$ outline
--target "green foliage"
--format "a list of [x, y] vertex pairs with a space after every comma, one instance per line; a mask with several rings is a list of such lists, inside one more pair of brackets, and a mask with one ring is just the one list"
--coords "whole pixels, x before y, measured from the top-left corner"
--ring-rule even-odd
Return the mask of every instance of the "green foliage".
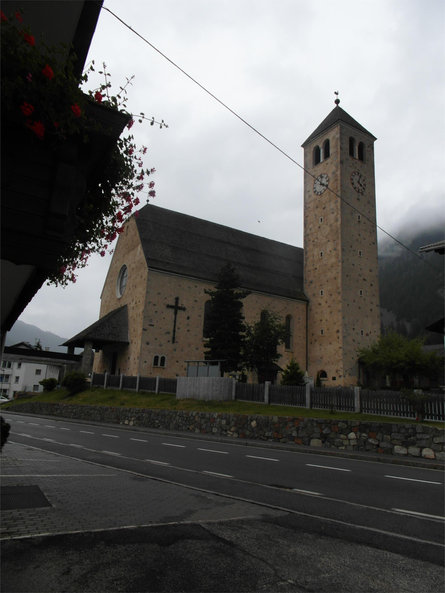
[[10, 431], [10, 424], [6, 422], [2, 416], [0, 418], [0, 450], [2, 449], [8, 438]]
[[71, 372], [66, 375], [63, 380], [62, 384], [67, 390], [69, 395], [73, 395], [83, 391], [87, 388], [86, 377], [83, 373], [79, 372]]
[[57, 379], [53, 378], [49, 378], [43, 380], [38, 383], [43, 386], [44, 391], [48, 392], [53, 391], [56, 387], [58, 383]]
[[281, 382], [282, 385], [304, 385], [304, 373], [300, 368], [298, 362], [292, 359], [282, 373]]
[[241, 367], [245, 329], [242, 300], [250, 293], [240, 289], [240, 280], [235, 268], [228, 262], [219, 272], [218, 281], [214, 290], [204, 290], [210, 296], [210, 300], [204, 323], [205, 347], [206, 347], [205, 356], [206, 360], [223, 360], [221, 367], [223, 372], [238, 371]]
[[413, 382], [414, 378], [421, 376], [433, 379], [439, 374], [443, 361], [433, 352], [424, 352], [422, 348], [424, 342], [418, 338], [410, 340], [394, 331], [382, 337], [372, 346], [359, 351], [359, 360], [366, 370], [373, 372], [379, 372], [390, 376], [393, 382], [398, 376], [402, 378], [402, 384], [408, 388]]
[[286, 334], [286, 330], [285, 326], [277, 315], [266, 310], [263, 310], [259, 321], [253, 325], [246, 325], [246, 335], [244, 353], [244, 358], [246, 367], [251, 370], [256, 370], [260, 384], [266, 380], [274, 380], [276, 376], [277, 370], [276, 362], [281, 355], [277, 351], [278, 345], [284, 341]]

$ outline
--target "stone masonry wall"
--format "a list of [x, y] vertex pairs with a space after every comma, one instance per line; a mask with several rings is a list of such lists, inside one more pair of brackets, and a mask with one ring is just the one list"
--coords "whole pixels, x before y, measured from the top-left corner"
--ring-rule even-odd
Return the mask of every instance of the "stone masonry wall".
[[51, 415], [71, 419], [113, 423], [124, 425], [161, 429], [263, 441], [268, 441], [347, 451], [362, 451], [390, 455], [445, 460], [445, 430], [420, 424], [404, 424], [395, 422], [381, 423], [304, 418], [181, 411], [143, 409], [133, 408], [42, 403], [38, 402], [27, 402], [8, 408], [19, 413], [33, 413], [43, 415]]

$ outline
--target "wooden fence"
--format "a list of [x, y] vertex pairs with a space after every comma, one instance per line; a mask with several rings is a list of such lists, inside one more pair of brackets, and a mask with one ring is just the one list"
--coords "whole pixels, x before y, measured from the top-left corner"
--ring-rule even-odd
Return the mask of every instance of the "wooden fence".
[[[401, 418], [416, 418], [418, 414], [414, 403], [402, 393], [388, 390], [373, 391], [356, 387], [350, 388], [325, 388], [313, 387], [308, 384], [304, 386], [292, 386], [272, 385], [268, 382], [261, 384], [242, 383], [237, 382], [235, 386], [235, 399], [242, 401], [317, 409], [325, 409], [335, 411], [352, 412]], [[176, 394], [177, 384], [177, 379], [173, 378], [114, 375], [93, 373], [91, 380], [92, 386], [139, 391]], [[445, 422], [445, 398], [443, 393], [429, 395], [423, 403], [423, 418], [427, 420]]]

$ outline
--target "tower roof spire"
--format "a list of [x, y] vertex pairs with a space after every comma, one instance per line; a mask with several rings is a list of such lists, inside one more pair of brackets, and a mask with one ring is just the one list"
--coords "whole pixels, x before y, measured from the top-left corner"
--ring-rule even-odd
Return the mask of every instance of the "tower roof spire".
[[338, 106], [340, 102], [339, 95], [339, 91], [334, 91], [335, 96], [336, 94], [336, 98], [334, 102], [337, 106]]

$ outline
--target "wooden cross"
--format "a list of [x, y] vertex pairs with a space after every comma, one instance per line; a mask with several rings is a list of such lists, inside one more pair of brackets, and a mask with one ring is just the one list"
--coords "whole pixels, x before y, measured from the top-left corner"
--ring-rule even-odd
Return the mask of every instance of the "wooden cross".
[[177, 312], [180, 310], [185, 312], [186, 308], [182, 306], [179, 306], [179, 297], [175, 297], [175, 301], [174, 305], [166, 305], [168, 309], [169, 308], [174, 309], [174, 320], [172, 338], [172, 343], [175, 343], [176, 332], [176, 328]]

